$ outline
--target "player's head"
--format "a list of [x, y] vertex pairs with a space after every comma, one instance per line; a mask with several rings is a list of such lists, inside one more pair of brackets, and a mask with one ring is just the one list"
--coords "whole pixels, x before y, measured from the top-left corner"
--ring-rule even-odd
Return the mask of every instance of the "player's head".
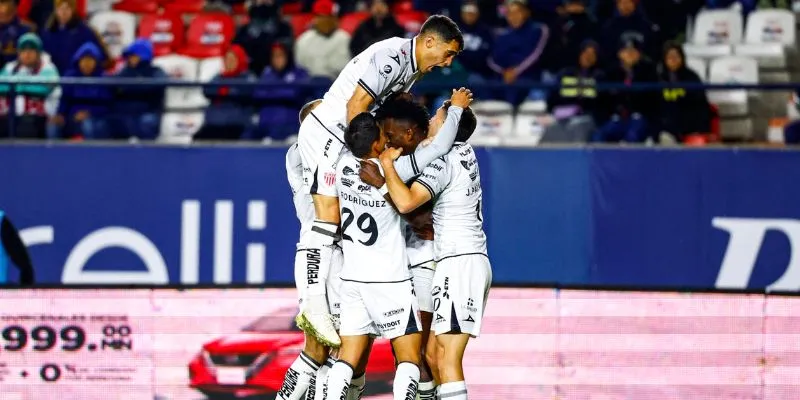
[[386, 147], [386, 136], [382, 133], [380, 125], [374, 116], [368, 112], [363, 112], [354, 117], [347, 128], [344, 135], [345, 144], [355, 157], [362, 158], [373, 158], [378, 156]]
[[388, 142], [389, 146], [402, 148], [404, 156], [414, 152], [420, 142], [424, 140], [427, 136], [429, 125], [429, 115], [426, 108], [412, 100], [401, 98], [395, 98], [384, 103], [377, 113], [376, 117], [382, 124], [383, 129]]
[[321, 99], [317, 99], [304, 104], [299, 113], [299, 120], [301, 124], [307, 116], [323, 101]]
[[416, 41], [417, 48], [415, 50], [419, 70], [424, 73], [430, 72], [435, 67], [446, 67], [451, 65], [456, 55], [463, 49], [464, 43], [463, 35], [455, 22], [446, 16], [440, 15], [431, 15], [422, 26]]
[[[457, 142], [466, 142], [474, 132], [477, 126], [477, 119], [472, 109], [469, 107], [463, 110], [459, 123], [455, 140]], [[447, 111], [450, 106], [450, 101], [445, 101], [441, 107], [437, 111], [430, 121], [429, 135], [437, 133], [447, 119]]]

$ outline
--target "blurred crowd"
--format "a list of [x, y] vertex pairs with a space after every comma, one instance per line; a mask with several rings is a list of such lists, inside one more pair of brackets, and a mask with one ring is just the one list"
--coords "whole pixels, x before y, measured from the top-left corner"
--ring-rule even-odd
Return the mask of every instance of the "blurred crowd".
[[[561, 130], [575, 141], [616, 142], [643, 142], [665, 131], [680, 141], [685, 135], [710, 132], [714, 111], [703, 92], [679, 90], [647, 91], [596, 91], [597, 83], [700, 82], [698, 75], [687, 67], [681, 46], [689, 19], [702, 8], [729, 7], [736, 2], [744, 14], [758, 7], [792, 8], [789, 0], [505, 0], [416, 0], [413, 9], [427, 13], [446, 13], [456, 20], [465, 35], [465, 48], [451, 67], [435, 71], [424, 79], [474, 88], [479, 99], [498, 99], [517, 105], [527, 100], [546, 100], [548, 110], [557, 122], [548, 129]], [[0, 97], [0, 138], [9, 136], [8, 114], [14, 109], [16, 138], [153, 139], [158, 137], [166, 89], [157, 85], [129, 86], [57, 85], [59, 77], [89, 77], [166, 78], [168, 74], [153, 63], [154, 51], [150, 38], [140, 38], [125, 48], [120, 59], [112, 58], [103, 40], [79, 13], [75, 0], [33, 0], [25, 3], [27, 19], [20, 19], [16, 0], [0, 0], [0, 76], [17, 78], [16, 98]], [[245, 3], [248, 17], [223, 55], [224, 67], [212, 80], [222, 84], [235, 81], [254, 82], [253, 86], [214, 86], [203, 90], [210, 103], [196, 140], [285, 140], [297, 131], [297, 108], [320, 92], [290, 85], [277, 89], [266, 86], [273, 83], [330, 82], [353, 56], [381, 39], [414, 35], [392, 15], [393, 0], [303, 0], [301, 6], [314, 15], [311, 28], [298, 35], [280, 13], [285, 2], [274, 0], [219, 0], [207, 2], [208, 9], [230, 9]], [[358, 11], [370, 13], [350, 34], [338, 25], [344, 15]], [[520, 89], [515, 83], [527, 81], [557, 82], [565, 86], [549, 91]], [[434, 107], [442, 93], [417, 93]], [[9, 94], [9, 85], [0, 85], [0, 94]], [[505, 83], [486, 89], [485, 83]]]

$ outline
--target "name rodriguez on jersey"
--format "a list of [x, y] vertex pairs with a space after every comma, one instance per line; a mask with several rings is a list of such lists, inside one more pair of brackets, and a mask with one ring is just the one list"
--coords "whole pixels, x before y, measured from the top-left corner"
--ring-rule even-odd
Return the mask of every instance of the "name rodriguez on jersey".
[[344, 192], [339, 195], [341, 200], [352, 203], [362, 206], [376, 208], [387, 207], [387, 200], [376, 200], [364, 199], [349, 193]]

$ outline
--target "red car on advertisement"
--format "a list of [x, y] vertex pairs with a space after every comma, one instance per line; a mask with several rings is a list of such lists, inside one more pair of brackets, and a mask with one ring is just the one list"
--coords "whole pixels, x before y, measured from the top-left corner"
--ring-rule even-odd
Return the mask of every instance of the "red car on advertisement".
[[[294, 322], [295, 310], [281, 310], [272, 315], [259, 318], [243, 328], [241, 333], [218, 338], [203, 345], [202, 350], [189, 364], [190, 387], [199, 391], [211, 399], [254, 397], [273, 395], [280, 389], [285, 374], [303, 347], [304, 342], [303, 333]], [[387, 340], [377, 340], [372, 350], [367, 368], [367, 393], [390, 392], [395, 369], [395, 363], [390, 344]]]

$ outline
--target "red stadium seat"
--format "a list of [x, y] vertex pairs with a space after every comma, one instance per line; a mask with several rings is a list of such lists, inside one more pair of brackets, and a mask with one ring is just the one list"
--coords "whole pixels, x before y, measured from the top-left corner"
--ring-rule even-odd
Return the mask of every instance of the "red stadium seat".
[[407, 12], [414, 11], [413, 2], [410, 0], [401, 0], [394, 3], [392, 7], [392, 11], [394, 14], [398, 14]]
[[281, 12], [284, 16], [296, 14], [299, 14], [303, 12], [303, 6], [301, 2], [294, 1], [283, 5], [281, 8]]
[[343, 30], [347, 32], [352, 35], [353, 33], [364, 20], [370, 18], [371, 14], [368, 12], [353, 12], [342, 17], [339, 22], [339, 27]]
[[157, 12], [160, 6], [158, 2], [154, 0], [123, 0], [113, 5], [113, 9], [117, 11], [122, 11], [139, 14], [144, 14], [153, 13]]
[[235, 26], [231, 16], [223, 13], [206, 13], [196, 15], [192, 20], [188, 28], [186, 35], [186, 45], [177, 52], [181, 54], [195, 58], [204, 58], [221, 56], [232, 40], [235, 32]]
[[164, 4], [165, 11], [172, 13], [181, 14], [194, 14], [202, 12], [205, 6], [205, 0], [173, 0], [165, 3]]
[[688, 146], [704, 146], [708, 144], [709, 140], [708, 135], [704, 134], [689, 134], [684, 137], [683, 143]]
[[395, 15], [395, 17], [399, 25], [404, 28], [407, 32], [414, 33], [418, 33], [421, 26], [427, 18], [427, 13], [419, 11], [409, 11], [407, 12], [399, 13]]
[[312, 22], [314, 18], [314, 15], [310, 13], [303, 13], [289, 16], [289, 21], [293, 29], [295, 37], [298, 37], [310, 27]]
[[155, 56], [162, 56], [173, 52], [174, 50], [183, 46], [184, 38], [184, 29], [183, 20], [176, 14], [165, 14], [148, 14], [143, 16], [140, 21], [137, 34], [138, 37], [145, 37], [149, 38], [153, 44]]

